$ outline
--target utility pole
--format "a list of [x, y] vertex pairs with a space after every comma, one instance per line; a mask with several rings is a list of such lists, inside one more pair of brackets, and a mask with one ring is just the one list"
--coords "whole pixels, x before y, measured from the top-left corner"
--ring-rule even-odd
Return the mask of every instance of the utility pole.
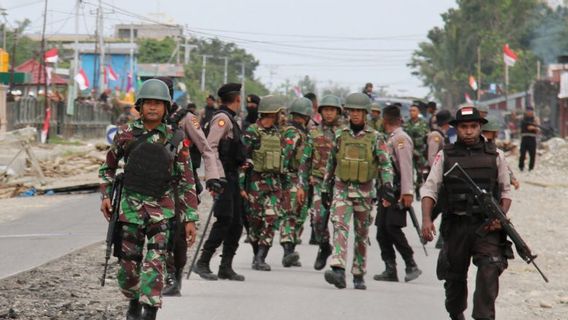
[[105, 59], [104, 36], [103, 14], [102, 1], [103, 0], [99, 0], [99, 5], [98, 9], [99, 13], [99, 29], [98, 27], [99, 32], [100, 60], [99, 67], [100, 65], [100, 94], [104, 91], [106, 86], [105, 81]]
[[4, 20], [2, 32], [3, 34], [3, 44], [2, 48], [7, 52], [8, 52], [8, 50], [6, 46], [6, 42], [7, 24], [7, 20], [6, 15], [7, 17], [6, 9], [0, 8], [0, 15], [2, 15]]
[[477, 80], [478, 84], [477, 89], [477, 101], [480, 101], [481, 91], [481, 53], [480, 46], [478, 46], [477, 49]]
[[224, 82], [222, 83], [226, 84], [228, 81], [228, 57], [224, 57]]
[[49, 101], [47, 81], [47, 75], [45, 57], [45, 35], [47, 14], [48, 0], [45, 0], [44, 13], [43, 22], [41, 43], [40, 66], [38, 81], [38, 89], [37, 96], [39, 99], [39, 82], [41, 82], [41, 77], [43, 74], [44, 98], [44, 106], [45, 112], [44, 123], [42, 128], [41, 137], [41, 142], [46, 144], [49, 128], [49, 124], [51, 112], [49, 108]]
[[190, 63], [190, 54], [192, 49], [197, 48], [197, 45], [192, 45], [188, 44], [188, 38], [185, 39], [184, 50], [184, 64], [186, 65]]
[[245, 104], [245, 61], [241, 62], [241, 107], [244, 108]]
[[130, 61], [129, 65], [130, 65], [129, 71], [131, 79], [133, 79], [134, 61], [134, 36], [133, 25], [131, 22], [130, 27]]
[[79, 59], [78, 48], [79, 44], [78, 40], [79, 28], [79, 15], [81, 0], [76, 0], [75, 17], [75, 29], [74, 52], [74, 56], [73, 60], [71, 78], [68, 92], [67, 107], [66, 113], [69, 115], [74, 115], [74, 104], [77, 92], [77, 86], [76, 88], [75, 78], [78, 73], [79, 67]]
[[206, 70], [207, 58], [209, 57], [213, 57], [210, 55], [205, 55], [204, 53], [203, 58], [202, 66], [201, 81], [201, 91], [205, 91], [205, 84]]

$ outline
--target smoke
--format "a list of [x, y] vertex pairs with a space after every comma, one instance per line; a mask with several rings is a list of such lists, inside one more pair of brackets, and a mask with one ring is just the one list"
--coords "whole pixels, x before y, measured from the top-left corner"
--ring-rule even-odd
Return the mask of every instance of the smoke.
[[545, 7], [539, 7], [534, 14], [535, 20], [534, 27], [531, 33], [530, 47], [532, 52], [540, 58], [545, 64], [556, 63], [558, 55], [568, 55], [568, 25], [566, 21], [568, 21], [568, 11], [565, 7], [558, 6], [555, 10]]

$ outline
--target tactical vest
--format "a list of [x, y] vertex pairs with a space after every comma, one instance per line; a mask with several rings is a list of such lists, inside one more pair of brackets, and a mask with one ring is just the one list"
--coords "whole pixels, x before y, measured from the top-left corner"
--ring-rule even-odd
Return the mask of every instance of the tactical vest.
[[327, 168], [327, 162], [330, 154], [333, 147], [333, 135], [334, 133], [332, 128], [322, 128], [313, 129], [311, 132], [313, 143], [313, 153], [311, 175], [316, 177], [323, 178], [326, 172]]
[[142, 134], [142, 130], [135, 130], [134, 135], [137, 139], [131, 142], [127, 147], [125, 151], [125, 159], [126, 163], [124, 173], [124, 185], [127, 189], [150, 197], [161, 198], [171, 186], [172, 181], [174, 181], [173, 170], [173, 164], [177, 154], [177, 147], [182, 142], [184, 135], [183, 131], [178, 129], [174, 131], [173, 137], [164, 143], [153, 143], [147, 142], [147, 139], [153, 132]]
[[[496, 161], [498, 154], [494, 144], [482, 141], [471, 148], [459, 143], [446, 145], [443, 150], [444, 154], [444, 172], [447, 172], [456, 162], [460, 164], [478, 186], [490, 193], [492, 193], [496, 200], [500, 198], [498, 182], [498, 169]], [[443, 178], [445, 205], [447, 213], [461, 213], [465, 212], [469, 215], [476, 215], [483, 214], [482, 209], [469, 188], [466, 183], [450, 175]]]
[[294, 124], [291, 124], [286, 127], [284, 127], [282, 131], [283, 133], [289, 130], [294, 130], [300, 137], [297, 148], [294, 148], [292, 157], [287, 168], [289, 172], [297, 172], [300, 164], [301, 159], [303, 155], [305, 144], [306, 137], [304, 129]]
[[521, 122], [521, 136], [524, 137], [537, 137], [537, 134], [534, 132], [529, 131], [528, 126], [531, 125], [535, 125], [535, 118], [533, 117], [524, 117]]
[[[246, 160], [246, 153], [244, 145], [241, 140], [242, 132], [239, 126], [231, 114], [225, 110], [219, 110], [214, 114], [225, 113], [232, 123], [232, 138], [225, 137], [220, 140], [218, 145], [219, 159], [223, 166], [225, 173], [237, 173], [238, 169]], [[211, 124], [210, 122], [206, 127], [210, 128]], [[210, 134], [208, 129], [206, 135]]]
[[259, 128], [260, 142], [260, 148], [253, 150], [252, 155], [253, 165], [254, 163], [253, 171], [261, 173], [282, 173], [282, 157], [281, 138], [279, 132], [267, 132]]
[[336, 175], [341, 181], [350, 182], [365, 183], [371, 181], [377, 176], [378, 166], [373, 153], [373, 148], [376, 142], [376, 134], [366, 132], [364, 136], [356, 138], [352, 136], [349, 130], [343, 130], [340, 137], [339, 151], [337, 157]]

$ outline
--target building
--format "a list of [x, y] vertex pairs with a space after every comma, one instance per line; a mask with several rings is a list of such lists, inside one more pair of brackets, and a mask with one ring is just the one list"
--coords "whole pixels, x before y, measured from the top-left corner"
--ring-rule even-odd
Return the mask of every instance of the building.
[[183, 28], [181, 25], [151, 24], [116, 24], [115, 29], [114, 38], [125, 40], [130, 39], [131, 35], [131, 31], [134, 39], [150, 39], [161, 40], [168, 37], [175, 38], [183, 36]]

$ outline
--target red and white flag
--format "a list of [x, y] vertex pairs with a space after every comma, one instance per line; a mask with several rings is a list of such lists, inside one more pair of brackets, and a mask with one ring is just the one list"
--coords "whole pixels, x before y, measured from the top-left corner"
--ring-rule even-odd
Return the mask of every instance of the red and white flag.
[[296, 96], [298, 97], [302, 97], [303, 95], [302, 96], [302, 91], [300, 87], [299, 86], [295, 86], [294, 88], [293, 86], [293, 90]]
[[106, 70], [108, 74], [108, 79], [112, 81], [118, 81], [119, 77], [110, 65], [109, 64], [106, 68]]
[[90, 85], [88, 78], [85, 73], [83, 69], [81, 68], [77, 74], [74, 79], [77, 83], [79, 86], [80, 90], [86, 90]]
[[51, 114], [51, 108], [49, 107], [48, 106], [45, 112], [45, 116], [41, 132], [41, 137], [40, 137], [42, 145], [43, 143], [44, 145], [47, 141], [47, 139], [49, 131]]
[[57, 63], [58, 61], [58, 49], [56, 48], [52, 48], [44, 53], [44, 59], [46, 63]]
[[510, 49], [508, 44], [505, 44], [503, 48], [503, 53], [504, 61], [507, 66], [514, 66], [514, 65], [518, 59], [518, 58], [517, 54]]
[[464, 94], [466, 103], [470, 104], [474, 102], [472, 100], [468, 93], [466, 93]]
[[478, 89], [478, 85], [476, 80], [474, 76], [469, 76], [469, 84], [472, 89], [472, 90], [477, 91]]

